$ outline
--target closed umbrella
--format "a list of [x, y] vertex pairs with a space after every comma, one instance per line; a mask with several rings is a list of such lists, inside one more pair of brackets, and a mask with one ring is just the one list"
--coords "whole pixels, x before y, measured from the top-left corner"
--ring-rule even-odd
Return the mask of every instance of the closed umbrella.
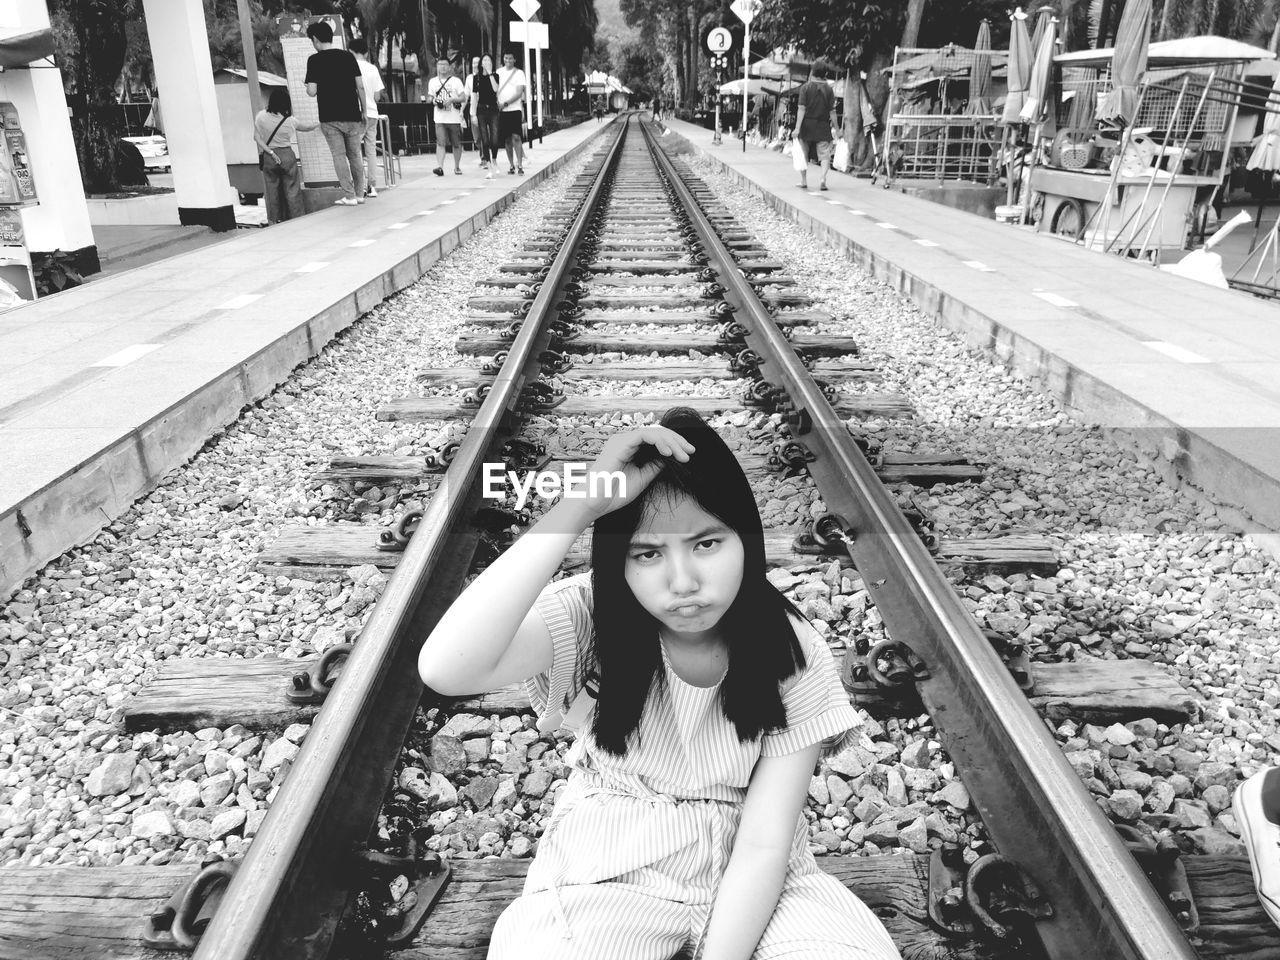
[[1049, 6], [1041, 6], [1037, 11], [1034, 25], [1031, 35], [1031, 49], [1035, 51], [1039, 50], [1044, 33], [1049, 26], [1053, 16], [1053, 8]]
[[1009, 124], [1020, 122], [1020, 114], [1025, 99], [1027, 86], [1029, 82], [1032, 64], [1032, 50], [1026, 23], [1026, 16], [1019, 7], [1011, 17], [1011, 25], [1007, 80], [1008, 88], [1002, 122]]
[[1278, 74], [1266, 105], [1266, 112], [1261, 133], [1255, 142], [1250, 156], [1246, 163], [1246, 168], [1269, 171], [1280, 171], [1280, 74]]
[[[1261, 133], [1255, 140], [1250, 156], [1246, 163], [1246, 169], [1271, 172], [1274, 179], [1280, 171], [1280, 74], [1278, 74], [1266, 104], [1266, 111]], [[1250, 249], [1256, 245], [1257, 237], [1263, 215], [1264, 201], [1260, 200], [1255, 224], [1254, 239]]]
[[1041, 38], [1036, 49], [1023, 106], [1019, 115], [1022, 122], [1039, 123], [1052, 115], [1048, 108], [1052, 105], [1050, 96], [1057, 27], [1057, 19], [1052, 19], [1043, 31], [1036, 29]]
[[1097, 113], [1100, 119], [1127, 126], [1134, 121], [1139, 97], [1139, 84], [1146, 69], [1150, 36], [1152, 5], [1151, 0], [1127, 0], [1116, 35], [1111, 72], [1111, 88]]
[[984, 19], [981, 23], [975, 43], [973, 65], [971, 69], [968, 107], [967, 112], [974, 115], [985, 115], [993, 112], [990, 93], [992, 82], [991, 47], [991, 37], [990, 22]]
[[1093, 84], [1088, 80], [1077, 77], [1073, 80], [1064, 80], [1064, 86], [1070, 89], [1074, 89], [1074, 94], [1071, 98], [1068, 117], [1068, 127], [1077, 130], [1087, 130], [1092, 126], [1095, 116], [1096, 99]]

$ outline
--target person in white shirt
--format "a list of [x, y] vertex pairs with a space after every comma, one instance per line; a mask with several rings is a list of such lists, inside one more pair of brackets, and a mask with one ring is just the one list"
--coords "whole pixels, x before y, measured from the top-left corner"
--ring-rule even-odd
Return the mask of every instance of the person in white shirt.
[[504, 65], [498, 71], [498, 84], [497, 99], [500, 112], [499, 121], [499, 137], [505, 148], [509, 163], [509, 174], [519, 173], [523, 175], [523, 151], [522, 136], [523, 116], [522, 105], [527, 85], [526, 75], [517, 67], [514, 52], [506, 51], [503, 58]]
[[362, 144], [367, 173], [365, 197], [376, 197], [376, 175], [379, 114], [376, 101], [385, 88], [378, 68], [367, 59], [368, 49], [367, 41], [362, 38], [354, 38], [347, 47], [355, 57], [361, 74], [365, 97], [365, 129], [362, 140]]
[[428, 98], [434, 105], [434, 121], [437, 144], [437, 166], [433, 172], [438, 176], [443, 176], [446, 151], [451, 149], [454, 155], [455, 174], [462, 175], [461, 162], [462, 153], [461, 132], [462, 113], [461, 108], [467, 97], [463, 83], [453, 73], [452, 65], [445, 57], [437, 60], [437, 76], [429, 80], [427, 92]]

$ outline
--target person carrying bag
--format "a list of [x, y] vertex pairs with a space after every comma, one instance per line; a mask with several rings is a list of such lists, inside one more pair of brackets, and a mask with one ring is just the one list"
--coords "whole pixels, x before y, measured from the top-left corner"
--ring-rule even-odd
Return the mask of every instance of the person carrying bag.
[[266, 108], [258, 113], [254, 121], [255, 141], [259, 150], [259, 167], [262, 171], [268, 223], [272, 224], [302, 216], [304, 212], [300, 189], [300, 172], [295, 144], [297, 130], [310, 131], [318, 128], [320, 124], [303, 122], [292, 116], [291, 101], [287, 88], [277, 87], [272, 90]]

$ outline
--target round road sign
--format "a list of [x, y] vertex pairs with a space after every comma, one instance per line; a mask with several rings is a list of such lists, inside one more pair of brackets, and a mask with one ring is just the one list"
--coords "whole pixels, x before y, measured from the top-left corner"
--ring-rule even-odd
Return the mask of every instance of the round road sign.
[[732, 45], [732, 37], [729, 30], [723, 27], [719, 27], [712, 30], [708, 35], [706, 42], [708, 50], [712, 53], [717, 54], [721, 54], [727, 52]]

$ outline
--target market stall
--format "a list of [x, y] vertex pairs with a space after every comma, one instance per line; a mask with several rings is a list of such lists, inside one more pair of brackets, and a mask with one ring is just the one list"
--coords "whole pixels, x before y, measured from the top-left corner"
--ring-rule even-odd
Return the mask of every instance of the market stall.
[[1275, 57], [1270, 51], [1220, 37], [1193, 37], [1150, 44], [1144, 68], [1135, 73], [1132, 86], [1117, 71], [1115, 49], [1084, 50], [1055, 56], [1058, 78], [1057, 128], [1051, 140], [1040, 144], [1041, 161], [1031, 170], [1030, 189], [1039, 196], [1037, 230], [1084, 242], [1087, 247], [1158, 260], [1162, 252], [1183, 249], [1192, 230], [1201, 230], [1225, 175], [1240, 102], [1240, 89], [1246, 64]]
[[953, 44], [942, 48], [896, 48], [893, 64], [883, 71], [891, 77], [881, 158], [877, 168], [885, 173], [885, 186], [899, 179], [943, 181], [950, 180], [989, 181], [992, 158], [999, 148], [998, 117], [993, 106], [993, 76], [1002, 84], [1007, 55], [999, 50], [962, 48]]

